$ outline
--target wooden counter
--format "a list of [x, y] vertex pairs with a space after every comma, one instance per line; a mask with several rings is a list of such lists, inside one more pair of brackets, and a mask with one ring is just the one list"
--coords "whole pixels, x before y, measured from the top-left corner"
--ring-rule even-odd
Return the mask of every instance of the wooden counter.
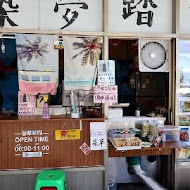
[[175, 153], [175, 149], [178, 148], [183, 147], [187, 147], [187, 145], [183, 143], [177, 142], [168, 142], [164, 143], [161, 143], [159, 147], [141, 148], [143, 149], [134, 150], [120, 151], [116, 150], [109, 142], [108, 149], [108, 157], [128, 157], [141, 156], [145, 156], [162, 155], [171, 155]]
[[9, 122], [13, 121], [13, 122], [15, 121], [20, 122], [37, 121], [42, 121], [59, 120], [94, 120], [102, 121], [105, 119], [103, 118], [81, 118], [75, 119], [71, 118], [69, 114], [67, 115], [56, 115], [50, 116], [50, 119], [44, 119], [40, 116], [39, 115], [33, 116], [12, 116], [0, 114], [0, 122]]
[[[0, 117], [0, 169], [14, 169], [45, 168], [68, 167], [82, 167], [97, 166], [104, 165], [104, 151], [94, 151], [90, 152], [87, 156], [81, 151], [79, 147], [85, 142], [90, 146], [90, 122], [96, 122], [103, 121], [103, 118], [87, 119], [71, 119], [65, 116], [54, 116], [49, 119], [43, 119], [38, 116], [30, 117]], [[67, 140], [55, 141], [55, 130], [81, 129], [80, 136], [80, 140]], [[23, 152], [30, 152], [41, 152], [44, 154], [40, 157], [23, 157]], [[23, 135], [25, 131], [29, 134]]]

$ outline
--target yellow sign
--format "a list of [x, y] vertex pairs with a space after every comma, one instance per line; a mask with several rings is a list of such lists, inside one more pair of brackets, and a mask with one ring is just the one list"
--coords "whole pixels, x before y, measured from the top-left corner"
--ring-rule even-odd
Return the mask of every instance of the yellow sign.
[[55, 133], [55, 140], [73, 140], [80, 139], [80, 129], [72, 129], [70, 130], [56, 130]]

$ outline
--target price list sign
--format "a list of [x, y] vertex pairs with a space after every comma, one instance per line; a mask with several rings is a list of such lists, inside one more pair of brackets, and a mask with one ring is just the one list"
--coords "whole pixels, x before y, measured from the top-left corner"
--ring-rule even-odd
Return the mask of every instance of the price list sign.
[[19, 133], [15, 133], [15, 140], [14, 138], [15, 143], [14, 152], [15, 152], [15, 156], [28, 157], [42, 157], [45, 155], [49, 155], [50, 148], [49, 145], [49, 133], [46, 133], [41, 130], [28, 130], [26, 131], [22, 131]]
[[117, 103], [118, 101], [118, 89], [117, 85], [106, 86], [100, 85], [96, 85], [94, 89], [94, 103]]

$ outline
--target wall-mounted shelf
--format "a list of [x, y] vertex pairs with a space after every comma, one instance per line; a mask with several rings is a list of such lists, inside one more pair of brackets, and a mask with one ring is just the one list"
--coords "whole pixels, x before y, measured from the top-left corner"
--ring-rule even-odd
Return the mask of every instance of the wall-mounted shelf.
[[161, 143], [159, 147], [141, 148], [143, 149], [135, 150], [119, 151], [114, 148], [111, 144], [110, 142], [108, 147], [109, 151], [109, 157], [128, 157], [141, 156], [145, 156], [162, 155], [171, 155], [175, 153], [175, 149], [178, 148], [182, 147], [186, 147], [188, 146], [184, 143], [178, 142], [168, 142], [164, 143]]
[[166, 122], [166, 118], [164, 117], [151, 117], [143, 116], [139, 117], [131, 116], [125, 116], [121, 118], [112, 118], [107, 121], [112, 122], [122, 122], [131, 121], [135, 122], [140, 121], [150, 121], [159, 120], [164, 122], [165, 120]]
[[129, 107], [130, 103], [119, 103], [117, 104], [109, 105], [110, 108], [116, 108]]

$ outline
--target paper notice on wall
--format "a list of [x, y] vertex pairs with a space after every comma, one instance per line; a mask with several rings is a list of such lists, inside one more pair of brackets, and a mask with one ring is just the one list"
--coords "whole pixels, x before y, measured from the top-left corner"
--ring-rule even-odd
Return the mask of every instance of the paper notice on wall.
[[117, 85], [108, 86], [96, 85], [94, 89], [94, 103], [117, 103], [118, 101], [118, 90]]
[[98, 85], [115, 85], [115, 61], [113, 60], [99, 60], [98, 63]]
[[90, 144], [91, 150], [103, 150], [107, 149], [107, 139], [106, 122], [91, 122], [90, 125]]

